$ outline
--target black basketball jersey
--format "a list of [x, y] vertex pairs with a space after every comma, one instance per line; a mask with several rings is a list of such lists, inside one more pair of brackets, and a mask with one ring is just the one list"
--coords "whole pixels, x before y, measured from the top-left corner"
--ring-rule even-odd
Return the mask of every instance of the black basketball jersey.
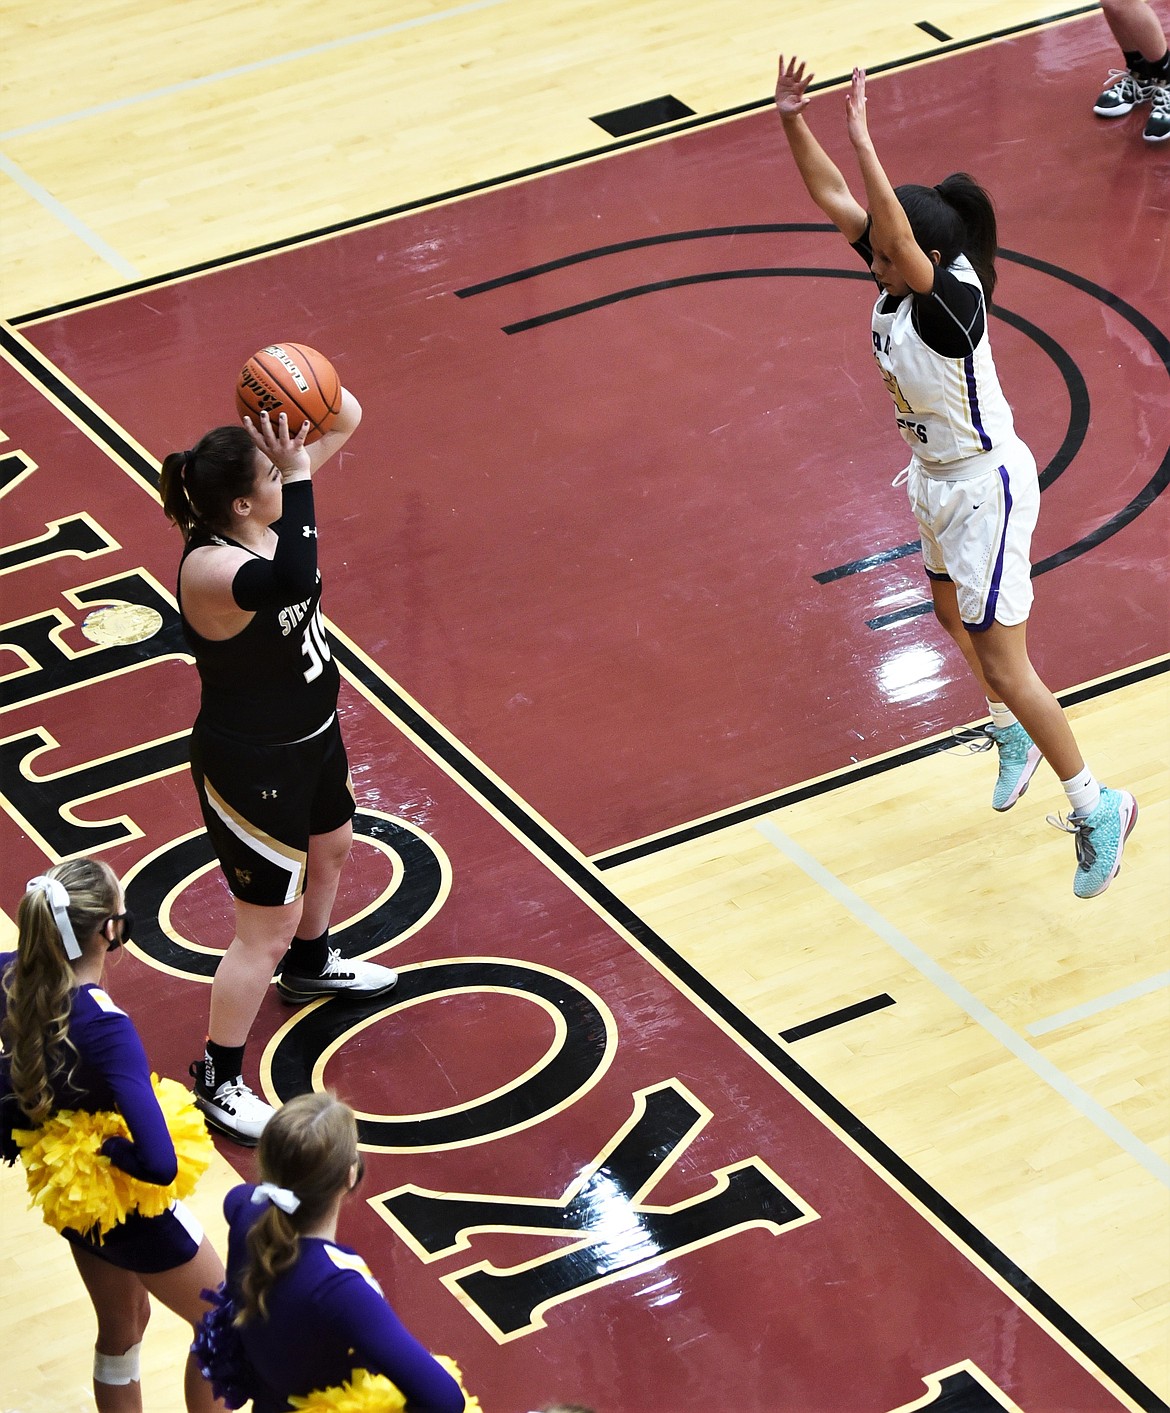
[[[195, 631], [182, 612], [181, 563], [178, 598], [182, 631], [195, 659], [201, 682], [200, 722], [235, 738], [267, 743], [297, 740], [321, 728], [336, 709], [340, 681], [320, 613], [321, 581], [319, 572], [311, 597], [279, 607], [260, 607], [243, 631], [226, 640], [208, 640]], [[184, 548], [183, 561], [196, 548], [215, 544], [242, 547], [228, 537], [195, 530]]]

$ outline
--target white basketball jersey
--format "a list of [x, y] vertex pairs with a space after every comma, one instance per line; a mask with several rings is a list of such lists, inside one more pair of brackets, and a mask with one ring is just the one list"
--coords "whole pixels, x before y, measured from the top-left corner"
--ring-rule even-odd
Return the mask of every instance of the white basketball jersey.
[[[895, 404], [897, 424], [904, 438], [927, 468], [965, 460], [992, 450], [1014, 437], [1013, 417], [995, 371], [986, 327], [976, 347], [964, 357], [948, 358], [927, 346], [912, 325], [913, 295], [902, 299], [892, 313], [883, 313], [884, 295], [876, 303], [872, 319], [874, 354], [883, 378]], [[965, 283], [979, 286], [978, 276], [964, 255], [949, 268], [953, 275]]]

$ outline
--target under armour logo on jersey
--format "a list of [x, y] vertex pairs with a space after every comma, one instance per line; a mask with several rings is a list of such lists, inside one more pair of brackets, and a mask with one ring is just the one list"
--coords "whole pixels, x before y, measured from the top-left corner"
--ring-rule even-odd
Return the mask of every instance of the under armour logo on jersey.
[[277, 789], [262, 789], [260, 792], [262, 800], [277, 799]]
[[303, 528], [303, 537], [310, 537], [317, 538], [317, 527], [305, 526]]

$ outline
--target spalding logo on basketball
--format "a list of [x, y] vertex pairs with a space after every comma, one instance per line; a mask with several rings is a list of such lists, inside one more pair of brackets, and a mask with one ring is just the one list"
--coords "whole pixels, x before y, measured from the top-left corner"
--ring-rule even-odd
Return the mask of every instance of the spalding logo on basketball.
[[267, 411], [274, 422], [282, 411], [286, 414], [291, 431], [295, 433], [306, 419], [312, 424], [306, 442], [316, 441], [331, 426], [341, 408], [341, 384], [333, 365], [323, 354], [305, 345], [285, 342], [267, 346], [248, 359], [240, 373], [236, 388], [236, 403], [241, 418], [246, 415], [258, 422], [260, 412]]

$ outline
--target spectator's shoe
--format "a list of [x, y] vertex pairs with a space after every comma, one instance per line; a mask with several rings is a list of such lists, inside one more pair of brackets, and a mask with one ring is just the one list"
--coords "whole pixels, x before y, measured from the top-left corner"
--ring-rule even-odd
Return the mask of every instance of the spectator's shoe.
[[1159, 142], [1170, 139], [1170, 83], [1162, 83], [1157, 86], [1152, 98], [1152, 107], [1143, 132], [1144, 139], [1149, 142]]
[[246, 1146], [255, 1146], [265, 1126], [276, 1110], [262, 1100], [245, 1084], [241, 1075], [220, 1084], [212, 1092], [205, 1083], [206, 1065], [205, 1061], [196, 1061], [190, 1067], [190, 1073], [194, 1079], [194, 1101], [211, 1127]]
[[1103, 893], [1120, 870], [1123, 847], [1137, 820], [1138, 808], [1135, 798], [1128, 791], [1102, 788], [1098, 807], [1085, 817], [1073, 814], [1066, 818], [1059, 815], [1048, 815], [1049, 822], [1075, 836], [1077, 867], [1074, 877], [1074, 894], [1080, 898], [1091, 898]]
[[1129, 70], [1111, 70], [1109, 74], [1109, 86], [1104, 89], [1096, 101], [1093, 111], [1096, 115], [1107, 118], [1126, 116], [1137, 106], [1151, 99], [1158, 85], [1155, 81], [1144, 79]]
[[1033, 775], [1042, 758], [1042, 754], [1022, 725], [1017, 722], [1006, 728], [986, 727], [987, 734], [998, 749], [998, 776], [993, 795], [993, 808], [1001, 812], [1009, 810], [1026, 791]]
[[281, 999], [290, 1004], [300, 1004], [328, 996], [338, 995], [351, 1000], [363, 1000], [376, 997], [392, 989], [397, 984], [398, 974], [389, 968], [373, 963], [344, 959], [336, 949], [330, 948], [325, 968], [319, 976], [308, 976], [284, 970], [277, 979], [277, 989]]

